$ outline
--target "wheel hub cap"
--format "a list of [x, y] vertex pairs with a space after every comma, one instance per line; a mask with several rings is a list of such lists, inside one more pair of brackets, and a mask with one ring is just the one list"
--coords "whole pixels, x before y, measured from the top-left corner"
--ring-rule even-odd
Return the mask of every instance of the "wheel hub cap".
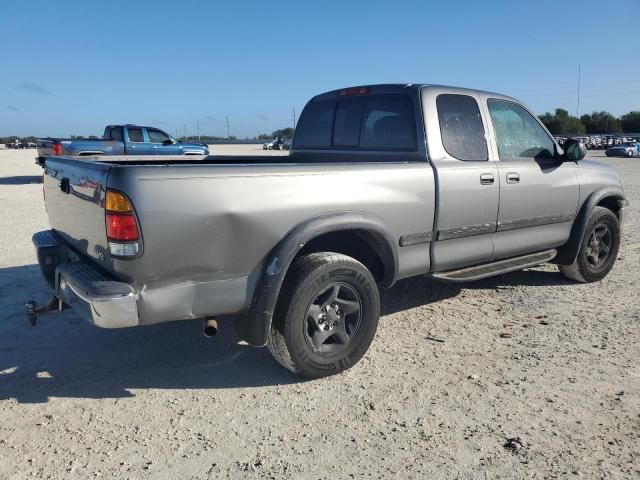
[[609, 228], [606, 224], [602, 223], [595, 226], [590, 236], [587, 246], [587, 261], [592, 268], [599, 268], [603, 266], [609, 257], [613, 241], [611, 232]]
[[361, 300], [355, 289], [348, 284], [336, 282], [322, 288], [308, 307], [306, 312], [305, 339], [313, 351], [319, 354], [336, 354], [343, 350], [348, 345], [360, 326], [361, 318]]

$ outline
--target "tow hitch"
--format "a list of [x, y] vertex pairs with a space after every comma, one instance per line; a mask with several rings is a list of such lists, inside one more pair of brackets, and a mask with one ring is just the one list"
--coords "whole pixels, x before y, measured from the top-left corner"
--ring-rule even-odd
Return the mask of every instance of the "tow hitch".
[[64, 308], [65, 304], [60, 300], [56, 297], [52, 297], [49, 301], [47, 305], [43, 307], [38, 308], [36, 301], [32, 300], [26, 302], [25, 307], [28, 321], [31, 326], [35, 326], [39, 315], [43, 315], [47, 313], [52, 310], [56, 309], [61, 312]]

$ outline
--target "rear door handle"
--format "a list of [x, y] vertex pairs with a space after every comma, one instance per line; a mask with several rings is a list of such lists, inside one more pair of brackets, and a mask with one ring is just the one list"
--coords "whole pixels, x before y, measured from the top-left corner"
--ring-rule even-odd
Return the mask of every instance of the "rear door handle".
[[484, 173], [480, 175], [480, 181], [481, 185], [490, 185], [494, 183], [494, 175], [490, 173]]
[[514, 172], [510, 172], [506, 174], [506, 182], [512, 184], [521, 182], [520, 181], [520, 176], [518, 173]]

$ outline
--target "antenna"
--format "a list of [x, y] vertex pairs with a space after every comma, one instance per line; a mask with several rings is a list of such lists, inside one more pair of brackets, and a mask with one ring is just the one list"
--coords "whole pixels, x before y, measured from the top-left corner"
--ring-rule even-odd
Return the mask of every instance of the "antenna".
[[579, 63], [578, 68], [578, 73], [577, 94], [577, 102], [576, 117], [579, 118], [580, 100], [580, 93], [581, 73], [581, 66]]

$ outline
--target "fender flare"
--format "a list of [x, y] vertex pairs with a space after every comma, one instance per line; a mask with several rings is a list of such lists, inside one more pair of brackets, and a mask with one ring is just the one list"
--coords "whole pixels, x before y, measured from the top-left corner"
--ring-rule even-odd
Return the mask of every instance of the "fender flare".
[[558, 249], [558, 254], [554, 260], [554, 263], [566, 265], [570, 265], [576, 260], [586, 229], [588, 223], [594, 208], [605, 198], [612, 197], [620, 201], [625, 199], [624, 193], [621, 187], [608, 186], [598, 189], [590, 194], [581, 207], [577, 217], [573, 224], [569, 239], [562, 247]]
[[249, 312], [236, 319], [236, 332], [248, 343], [255, 346], [265, 346], [271, 326], [273, 315], [284, 279], [294, 259], [305, 244], [323, 234], [349, 230], [361, 230], [371, 234], [375, 242], [375, 247], [385, 267], [385, 275], [380, 285], [384, 287], [391, 286], [397, 277], [398, 265], [397, 252], [395, 248], [396, 242], [381, 218], [364, 212], [348, 211], [320, 215], [309, 219], [295, 226], [276, 246], [270, 253], [267, 259], [263, 273], [254, 292], [253, 302]]

